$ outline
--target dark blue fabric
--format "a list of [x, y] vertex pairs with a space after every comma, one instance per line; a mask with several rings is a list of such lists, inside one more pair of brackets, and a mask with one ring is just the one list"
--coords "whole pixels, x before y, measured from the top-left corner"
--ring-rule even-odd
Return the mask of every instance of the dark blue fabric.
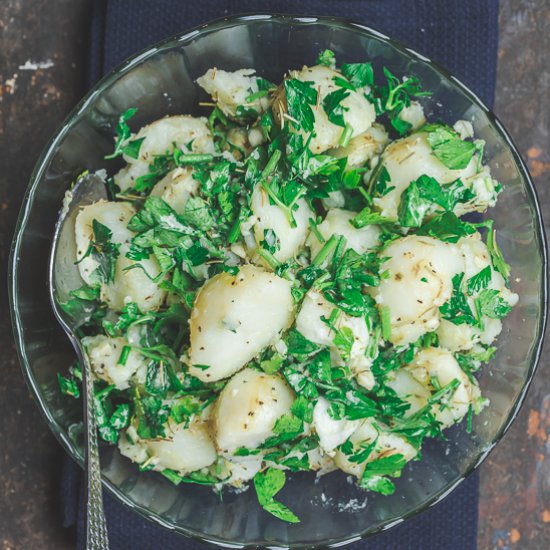
[[[196, 2], [177, 0], [97, 0], [91, 31], [89, 77], [90, 85], [127, 57], [157, 41], [213, 19], [236, 13], [297, 13], [311, 15], [334, 15], [357, 20], [391, 36], [442, 64], [473, 89], [489, 106], [493, 104], [498, 40], [498, 0], [238, 0], [200, 0]], [[478, 477], [475, 473], [441, 503], [418, 516], [372, 539], [349, 546], [350, 550], [475, 550], [478, 513]], [[162, 549], [167, 550], [198, 550], [205, 547], [147, 522], [106, 494], [105, 503], [112, 550]], [[77, 526], [77, 549], [85, 548], [84, 481], [82, 471], [67, 457], [64, 466], [61, 490], [65, 526]]]

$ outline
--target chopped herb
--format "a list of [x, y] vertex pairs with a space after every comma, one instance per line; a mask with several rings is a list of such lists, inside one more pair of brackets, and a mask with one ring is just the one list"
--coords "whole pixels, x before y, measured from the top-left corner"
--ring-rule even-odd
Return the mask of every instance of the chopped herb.
[[254, 484], [259, 504], [265, 510], [283, 521], [291, 523], [298, 523], [300, 520], [293, 512], [281, 503], [273, 499], [284, 486], [286, 479], [285, 473], [281, 470], [273, 468], [269, 468], [264, 472], [259, 472], [254, 477]]

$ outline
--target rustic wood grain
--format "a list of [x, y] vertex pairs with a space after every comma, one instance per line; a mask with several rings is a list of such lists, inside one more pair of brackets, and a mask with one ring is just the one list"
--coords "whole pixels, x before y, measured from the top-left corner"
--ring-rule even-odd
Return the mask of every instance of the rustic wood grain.
[[[92, 0], [1, 0], [0, 9], [0, 265], [6, 265], [10, 241], [21, 200], [34, 163], [42, 147], [71, 108], [83, 94], [88, 22]], [[62, 453], [31, 399], [20, 372], [8, 319], [6, 296], [0, 295], [0, 372], [0, 513], [0, 549], [40, 548], [61, 550], [74, 548], [74, 534], [61, 528], [58, 495], [59, 470]], [[550, 347], [547, 343], [539, 370], [522, 412], [510, 431], [482, 467], [479, 538], [479, 549], [540, 550], [550, 548]], [[550, 218], [550, 0], [501, 0], [501, 22], [496, 112], [509, 130], [527, 161], [536, 182], [547, 224]], [[1, 269], [0, 282], [5, 289], [6, 273]]]

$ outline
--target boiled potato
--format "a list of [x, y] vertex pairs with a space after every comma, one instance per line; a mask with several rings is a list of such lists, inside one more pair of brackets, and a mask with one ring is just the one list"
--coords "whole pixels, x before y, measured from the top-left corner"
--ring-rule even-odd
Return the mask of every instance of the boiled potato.
[[[346, 240], [346, 248], [350, 248], [359, 254], [363, 254], [375, 246], [379, 244], [380, 228], [376, 225], [368, 225], [360, 229], [356, 229], [350, 222], [357, 214], [357, 212], [335, 208], [332, 208], [327, 214], [323, 222], [316, 227], [326, 242], [332, 235], [343, 236]], [[307, 243], [310, 248], [313, 259], [325, 244], [320, 242], [316, 235], [312, 232], [307, 239]]]
[[347, 157], [347, 168], [357, 168], [381, 154], [385, 146], [389, 140], [388, 134], [382, 125], [375, 123], [365, 132], [351, 139], [349, 143], [346, 147], [339, 147], [328, 151], [327, 154], [333, 155], [337, 158]]
[[366, 464], [377, 459], [398, 454], [402, 454], [406, 461], [409, 461], [416, 457], [417, 451], [406, 439], [396, 434], [391, 433], [387, 429], [376, 423], [370, 418], [360, 422], [358, 426], [349, 438], [356, 448], [362, 443], [369, 444], [376, 440], [376, 445], [367, 459], [362, 463], [351, 462], [345, 454], [341, 451], [337, 450], [334, 457], [335, 462], [338, 467], [345, 472], [360, 478], [363, 474]]
[[361, 422], [344, 419], [335, 420], [329, 414], [329, 403], [324, 397], [320, 397], [315, 405], [313, 412], [313, 422], [312, 426], [319, 437], [319, 444], [323, 451], [333, 456], [337, 447], [345, 442], [358, 426]]
[[289, 411], [294, 399], [294, 394], [283, 379], [277, 375], [269, 375], [252, 369], [246, 368], [234, 376], [228, 383], [222, 391], [216, 402], [213, 421], [216, 443], [221, 453], [231, 454], [240, 447], [256, 448], [273, 434], [273, 428], [278, 418]]
[[177, 168], [170, 172], [155, 185], [151, 192], [152, 195], [161, 197], [177, 214], [182, 214], [188, 199], [197, 193], [199, 188], [199, 182], [193, 178], [193, 168], [189, 167]]
[[[487, 267], [491, 266], [491, 279], [486, 288], [498, 291], [501, 298], [512, 307], [518, 302], [518, 296], [507, 287], [502, 275], [492, 268], [490, 253], [486, 245], [482, 240], [479, 233], [475, 233], [458, 241], [457, 246], [464, 260], [465, 265], [464, 274], [464, 283]], [[489, 346], [502, 331], [502, 324], [500, 320], [482, 316], [483, 329], [466, 324], [456, 325], [450, 321], [442, 320], [441, 324], [437, 331], [440, 345], [452, 351], [463, 351], [470, 350], [478, 341]], [[475, 311], [474, 297], [467, 297], [471, 310]]]
[[412, 181], [417, 179], [422, 175], [427, 175], [434, 178], [441, 184], [451, 183], [459, 178], [463, 180], [475, 174], [477, 160], [475, 156], [464, 170], [451, 170], [446, 167], [433, 155], [433, 151], [427, 139], [427, 134], [422, 131], [390, 143], [382, 155], [381, 160], [390, 177], [390, 181], [387, 185], [394, 188], [383, 196], [374, 198], [375, 205], [380, 209], [383, 216], [397, 221], [399, 204], [402, 194]]
[[206, 382], [212, 382], [232, 375], [278, 338], [281, 331], [289, 327], [294, 317], [294, 309], [290, 282], [254, 266], [246, 265], [234, 276], [227, 273], [220, 273], [208, 281], [198, 293], [190, 319], [190, 348], [188, 360], [191, 374]]
[[93, 275], [95, 270], [99, 266], [99, 262], [91, 256], [82, 259], [94, 237], [93, 232], [93, 221], [96, 220], [110, 229], [112, 233], [111, 242], [117, 244], [129, 244], [134, 234], [127, 227], [128, 222], [135, 213], [135, 210], [131, 204], [123, 202], [111, 202], [103, 200], [84, 207], [79, 212], [75, 221], [75, 238], [77, 250], [76, 257], [79, 262], [78, 266], [82, 279], [88, 284], [95, 285], [99, 280]]
[[298, 208], [292, 212], [297, 226], [292, 227], [284, 213], [277, 205], [271, 204], [267, 195], [261, 185], [257, 185], [252, 195], [251, 202], [251, 207], [253, 215], [253, 229], [256, 246], [260, 247], [267, 231], [272, 229], [279, 241], [280, 248], [273, 254], [276, 259], [281, 262], [293, 257], [304, 244], [309, 228], [309, 219], [315, 217], [305, 200], [301, 199], [297, 201]]
[[[103, 284], [101, 288], [101, 300], [106, 302], [110, 308], [116, 311], [121, 311], [127, 302], [135, 302], [142, 312], [152, 311], [158, 309], [164, 301], [167, 295], [166, 291], [160, 288], [158, 283], [151, 280], [160, 274], [160, 268], [156, 259], [152, 255], [146, 259], [135, 261], [126, 257], [127, 248], [121, 246], [120, 255], [117, 259], [114, 280], [107, 284]], [[140, 268], [135, 266], [137, 265], [143, 266]], [[132, 269], [127, 270], [130, 266]]]
[[364, 318], [351, 316], [341, 311], [334, 323], [335, 328], [339, 330], [345, 327], [350, 329], [354, 337], [349, 359], [345, 362], [341, 357], [337, 347], [334, 343], [335, 333], [321, 318], [329, 319], [335, 307], [322, 294], [314, 290], [310, 290], [306, 295], [302, 303], [300, 311], [296, 319], [296, 329], [309, 340], [319, 345], [331, 348], [333, 359], [336, 363], [347, 364], [357, 377], [360, 384], [368, 389], [374, 387], [374, 380], [371, 370], [372, 359], [365, 356], [366, 350], [370, 343], [372, 336]]
[[125, 434], [119, 438], [119, 449], [121, 454], [140, 464], [149, 460], [153, 470], [160, 471], [171, 469], [183, 475], [209, 466], [217, 459], [217, 454], [205, 422], [198, 418], [194, 418], [188, 427], [169, 420], [165, 426], [165, 437], [156, 439], [140, 439], [134, 427], [130, 426]]
[[155, 457], [156, 468], [160, 470], [168, 468], [181, 473], [188, 473], [211, 465], [217, 458], [216, 450], [205, 423], [197, 417], [190, 424], [188, 428], [169, 420], [166, 430], [166, 437], [158, 440], [143, 440], [150, 456]]
[[205, 74], [197, 79], [197, 83], [208, 93], [217, 104], [220, 109], [228, 116], [233, 117], [237, 116], [237, 106], [243, 106], [254, 109], [259, 113], [265, 111], [269, 106], [269, 100], [267, 96], [247, 102], [247, 98], [251, 95], [259, 91], [254, 69], [241, 69], [233, 72], [229, 72], [219, 69], [213, 68], [208, 70]]
[[412, 101], [410, 105], [403, 108], [399, 115], [398, 114], [399, 119], [410, 124], [413, 131], [418, 129], [422, 127], [426, 122], [424, 111], [420, 103], [416, 101]]
[[155, 156], [173, 152], [175, 146], [186, 152], [195, 153], [215, 153], [214, 146], [207, 120], [186, 115], [178, 115], [160, 119], [140, 129], [138, 133], [131, 136], [131, 140], [145, 138], [141, 145], [138, 159], [134, 159], [125, 155], [124, 160], [129, 164], [114, 175], [114, 182], [124, 191], [135, 186], [135, 181], [138, 177], [149, 173], [149, 166], [153, 161]]
[[130, 385], [130, 381], [133, 377], [138, 383], [144, 383], [145, 381], [148, 360], [143, 357], [139, 352], [133, 349], [130, 352], [124, 365], [118, 364], [123, 348], [130, 343], [126, 338], [118, 337], [109, 337], [102, 335], [83, 338], [82, 342], [86, 350], [92, 371], [96, 377], [114, 385], [119, 390], [127, 389]]
[[436, 390], [432, 385], [432, 379], [437, 379], [439, 386], [443, 387], [455, 380], [459, 380], [460, 384], [449, 399], [445, 400], [444, 406], [435, 403], [432, 409], [437, 420], [446, 428], [458, 422], [467, 414], [469, 407], [477, 402], [481, 395], [477, 382], [471, 381], [459, 365], [453, 354], [446, 350], [431, 347], [421, 350], [415, 357], [412, 363], [406, 368], [414, 379], [431, 390]]
[[439, 307], [452, 297], [452, 277], [464, 271], [464, 260], [457, 246], [430, 237], [418, 236], [410, 236], [394, 240], [379, 254], [388, 260], [382, 263], [381, 269], [388, 271], [388, 277], [381, 280], [380, 285], [373, 290], [373, 294], [380, 310], [389, 308], [391, 328], [390, 342], [395, 345], [404, 345], [415, 341], [426, 332], [432, 332], [438, 328], [440, 320]]
[[[314, 117], [314, 134], [308, 146], [313, 153], [321, 153], [329, 149], [338, 147], [344, 128], [329, 121], [328, 117], [323, 107], [323, 101], [331, 93], [339, 89], [333, 78], [344, 78], [342, 74], [328, 67], [318, 65], [311, 67], [306, 67], [298, 71], [291, 71], [290, 77], [305, 82], [311, 82], [314, 89], [318, 90], [319, 98], [318, 105], [312, 105]], [[352, 128], [352, 138], [365, 133], [371, 126], [375, 119], [375, 112], [374, 107], [360, 90], [354, 91], [349, 91], [349, 95], [341, 103], [345, 110], [343, 116], [344, 122]], [[274, 100], [273, 108], [274, 114], [280, 124], [288, 124], [283, 113], [286, 111], [286, 100], [283, 86], [281, 86]]]

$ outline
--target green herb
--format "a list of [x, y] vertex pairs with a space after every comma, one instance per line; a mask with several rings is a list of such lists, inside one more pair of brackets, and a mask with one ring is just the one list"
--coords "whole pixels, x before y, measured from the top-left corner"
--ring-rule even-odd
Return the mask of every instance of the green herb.
[[369, 207], [367, 206], [353, 218], [350, 221], [351, 225], [358, 229], [360, 229], [366, 226], [376, 224], [388, 223], [392, 221], [388, 218], [383, 216], [379, 213], [374, 211]]
[[466, 287], [468, 296], [472, 296], [484, 289], [486, 289], [492, 278], [492, 271], [490, 266], [487, 266], [481, 270], [474, 276], [469, 279]]
[[355, 88], [362, 88], [366, 86], [372, 86], [374, 83], [374, 72], [372, 67], [372, 63], [364, 63], [344, 64], [340, 67], [343, 74]]
[[307, 132], [313, 131], [314, 125], [314, 114], [311, 106], [317, 105], [318, 93], [312, 82], [305, 82], [295, 79], [289, 79], [284, 81], [288, 113], [297, 126]]
[[479, 293], [474, 300], [476, 304], [479, 308], [480, 314], [490, 318], [499, 319], [509, 314], [512, 308], [500, 295], [499, 290], [485, 289]]
[[318, 55], [317, 62], [318, 65], [322, 65], [328, 67], [334, 67], [335, 63], [335, 53], [331, 50], [328, 49], [324, 50]]
[[327, 94], [323, 101], [323, 108], [330, 122], [341, 127], [345, 127], [346, 123], [344, 119], [344, 113], [349, 109], [342, 105], [342, 101], [349, 96], [349, 92], [342, 88], [340, 88], [328, 94]]
[[382, 324], [382, 335], [385, 341], [389, 341], [391, 337], [391, 312], [388, 306], [385, 305], [380, 308], [380, 316]]
[[473, 142], [463, 141], [458, 134], [454, 130], [447, 126], [441, 125], [429, 125], [428, 127], [424, 127], [423, 131], [428, 131], [427, 139], [432, 149], [434, 154], [447, 168], [455, 170], [466, 168], [472, 159], [477, 149]]
[[381, 87], [376, 90], [376, 97], [370, 99], [373, 100], [378, 98], [380, 102], [380, 109], [387, 114], [393, 127], [402, 135], [410, 129], [410, 125], [399, 118], [399, 115], [405, 107], [410, 107], [412, 100], [410, 98], [430, 95], [430, 92], [423, 91], [419, 80], [416, 76], [410, 76], [405, 78], [401, 81], [386, 68], [384, 66], [383, 71], [386, 81], [386, 85]]
[[261, 247], [270, 253], [274, 254], [280, 250], [280, 241], [276, 233], [271, 229], [264, 229], [264, 238], [260, 243]]
[[76, 399], [80, 397], [80, 385], [79, 381], [72, 376], [65, 377], [58, 373], [57, 374], [58, 381], [61, 393], [67, 395]]
[[460, 219], [453, 212], [446, 212], [436, 216], [419, 228], [416, 234], [430, 236], [444, 242], [456, 243], [461, 238], [475, 233], [477, 230], [475, 225]]
[[459, 180], [447, 185], [441, 186], [434, 178], [424, 175], [411, 182], [401, 196], [398, 212], [398, 217], [400, 225], [407, 227], [420, 227], [426, 215], [430, 213], [437, 205], [450, 213], [458, 203], [463, 203], [468, 201], [474, 197], [473, 193]]
[[281, 503], [273, 499], [283, 487], [287, 478], [283, 471], [273, 468], [269, 468], [264, 472], [259, 472], [254, 477], [254, 484], [259, 504], [265, 510], [283, 521], [291, 523], [298, 523], [300, 520], [293, 512]]
[[505, 261], [501, 250], [496, 240], [496, 232], [493, 228], [493, 222], [491, 221], [488, 228], [487, 239], [487, 246], [491, 255], [493, 265], [494, 269], [501, 274], [505, 281], [507, 281], [510, 273], [510, 267]]
[[131, 135], [131, 131], [127, 124], [127, 121], [134, 116], [137, 111], [136, 107], [129, 109], [119, 117], [116, 129], [117, 137], [115, 144], [115, 149], [113, 153], [104, 157], [106, 159], [112, 159], [122, 155], [126, 155], [134, 159], [138, 159], [140, 149], [145, 137], [129, 141], [128, 140]]
[[349, 327], [343, 326], [337, 330], [335, 336], [333, 340], [333, 344], [337, 347], [344, 361], [349, 361], [352, 349], [355, 339], [354, 333]]
[[462, 282], [464, 278], [464, 273], [461, 273], [454, 276], [452, 280], [453, 288], [453, 293], [449, 301], [442, 305], [439, 309], [443, 318], [450, 321], [454, 324], [458, 325], [463, 324], [468, 324], [473, 326], [477, 326], [477, 320], [472, 311], [465, 295], [462, 290]]

